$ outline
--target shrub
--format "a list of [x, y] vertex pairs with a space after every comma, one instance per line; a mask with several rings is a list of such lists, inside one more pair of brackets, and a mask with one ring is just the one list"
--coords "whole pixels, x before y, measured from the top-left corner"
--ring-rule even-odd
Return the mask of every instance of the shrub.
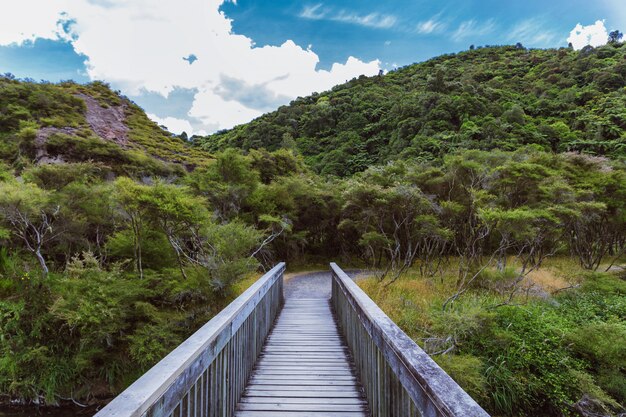
[[[626, 326], [623, 321], [610, 323], [591, 323], [580, 327], [568, 334], [567, 339], [572, 345], [573, 351], [587, 360], [590, 369], [594, 371], [598, 376], [597, 380], [599, 385], [609, 394], [618, 401], [622, 403], [626, 402], [626, 379]], [[602, 401], [611, 404], [607, 399]]]
[[489, 393], [487, 384], [487, 380], [484, 373], [485, 365], [482, 359], [471, 355], [439, 355], [432, 358], [476, 401], [483, 403], [487, 401], [489, 397]]

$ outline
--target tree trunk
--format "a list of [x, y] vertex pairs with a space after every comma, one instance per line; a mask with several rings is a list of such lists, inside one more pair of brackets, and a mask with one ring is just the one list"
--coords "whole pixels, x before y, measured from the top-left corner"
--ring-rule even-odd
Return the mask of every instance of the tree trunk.
[[42, 274], [44, 278], [46, 278], [49, 272], [45, 259], [41, 253], [40, 248], [37, 248], [34, 252], [35, 255], [42, 269]]

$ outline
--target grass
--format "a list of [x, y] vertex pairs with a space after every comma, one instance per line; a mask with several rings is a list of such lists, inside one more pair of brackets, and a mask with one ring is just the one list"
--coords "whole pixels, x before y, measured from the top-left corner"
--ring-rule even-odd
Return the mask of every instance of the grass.
[[143, 110], [133, 105], [128, 108], [126, 123], [130, 130], [129, 135], [131, 142], [137, 145], [154, 157], [160, 159], [184, 164], [190, 167], [201, 166], [208, 164], [214, 159], [210, 154], [199, 149], [192, 147], [181, 139], [177, 137], [169, 135], [156, 124], [147, 117]]
[[241, 280], [234, 284], [232, 288], [232, 291], [235, 297], [237, 297], [247, 290], [251, 286], [262, 276], [262, 273], [254, 272], [249, 274]]

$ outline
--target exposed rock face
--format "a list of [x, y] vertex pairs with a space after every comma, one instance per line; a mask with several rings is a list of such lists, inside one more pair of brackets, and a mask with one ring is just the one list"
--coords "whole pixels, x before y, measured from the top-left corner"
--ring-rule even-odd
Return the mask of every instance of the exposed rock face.
[[[84, 94], [76, 94], [86, 103], [86, 112], [85, 116], [88, 123], [91, 128], [98, 136], [104, 140], [113, 142], [124, 148], [129, 148], [130, 144], [128, 136], [129, 130], [125, 123], [126, 117], [126, 105], [105, 107], [101, 106], [96, 99]], [[49, 127], [44, 127], [39, 130], [35, 138], [36, 156], [36, 163], [41, 164], [52, 164], [65, 162], [62, 155], [50, 156], [46, 150], [46, 141], [52, 135], [57, 133], [69, 135], [76, 135], [77, 129], [67, 127], [63, 128]]]
[[130, 143], [128, 137], [129, 129], [125, 123], [126, 117], [125, 113], [126, 109], [125, 105], [118, 106], [102, 107], [96, 99], [84, 94], [76, 95], [85, 101], [86, 107], [86, 119], [93, 131], [100, 137], [105, 140], [114, 142], [123, 147], [129, 147]]
[[45, 144], [50, 135], [59, 133], [69, 135], [74, 135], [76, 129], [67, 127], [63, 128], [49, 127], [44, 127], [38, 131], [34, 141], [36, 152], [36, 157], [35, 162], [38, 164], [52, 164], [65, 162], [61, 155], [54, 156], [50, 156], [47, 152]]

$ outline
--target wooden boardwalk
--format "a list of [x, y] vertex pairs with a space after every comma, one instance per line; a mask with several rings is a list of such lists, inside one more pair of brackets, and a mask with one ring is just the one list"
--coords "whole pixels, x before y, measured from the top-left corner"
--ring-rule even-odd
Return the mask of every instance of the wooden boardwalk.
[[490, 417], [487, 413], [372, 301], [341, 268], [331, 262], [329, 274], [312, 273], [289, 279], [283, 292], [285, 264], [281, 261], [214, 317], [97, 413], [95, 417], [132, 417], [136, 416], [197, 417]]
[[337, 327], [328, 298], [318, 298], [300, 299], [291, 298], [286, 300], [285, 305], [271, 331], [241, 400], [237, 406], [236, 417], [369, 417], [366, 400], [355, 373], [355, 369], [344, 341]]

